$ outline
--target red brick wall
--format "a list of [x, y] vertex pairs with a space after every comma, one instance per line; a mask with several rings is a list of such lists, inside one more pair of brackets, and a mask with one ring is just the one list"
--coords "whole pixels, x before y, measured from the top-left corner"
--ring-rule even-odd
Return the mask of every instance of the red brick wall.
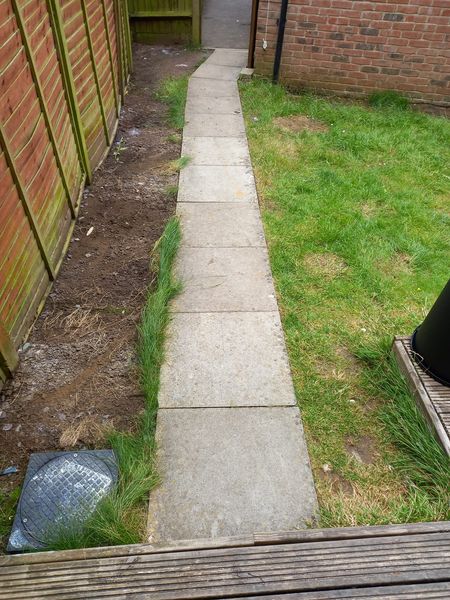
[[[342, 95], [365, 96], [375, 90], [397, 90], [417, 101], [450, 106], [450, 0], [289, 0], [280, 76], [281, 81], [297, 87]], [[270, 76], [272, 73], [281, 0], [261, 0], [259, 8], [255, 58], [255, 72]], [[262, 49], [264, 38], [268, 43], [267, 50]]]

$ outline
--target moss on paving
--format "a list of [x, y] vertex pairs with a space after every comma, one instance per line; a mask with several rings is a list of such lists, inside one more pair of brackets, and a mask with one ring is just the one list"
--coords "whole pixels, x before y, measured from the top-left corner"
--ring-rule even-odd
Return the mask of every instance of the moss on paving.
[[[299, 405], [302, 412], [321, 508], [323, 526], [341, 526], [442, 519], [449, 518], [448, 486], [450, 462], [428, 430], [390, 356], [390, 347], [394, 334], [410, 334], [422, 320], [447, 280], [450, 245], [448, 204], [450, 188], [450, 122], [415, 112], [398, 103], [383, 103], [378, 107], [327, 100], [308, 95], [295, 96], [265, 81], [255, 80], [240, 85], [240, 89], [266, 234]], [[274, 119], [302, 115], [294, 128], [292, 119]]]

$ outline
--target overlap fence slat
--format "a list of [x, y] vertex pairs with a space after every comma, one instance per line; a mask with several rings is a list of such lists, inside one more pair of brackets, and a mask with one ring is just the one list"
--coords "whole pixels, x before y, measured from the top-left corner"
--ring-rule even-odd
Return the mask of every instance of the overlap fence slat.
[[0, 0], [0, 385], [11, 374], [18, 362], [17, 350], [39, 309], [60, 266], [76, 217], [83, 188], [105, 156], [113, 140], [131, 67], [131, 49], [126, 0]]
[[131, 27], [134, 39], [139, 42], [150, 43], [179, 41], [201, 44], [201, 0], [128, 0], [129, 15], [131, 19]]

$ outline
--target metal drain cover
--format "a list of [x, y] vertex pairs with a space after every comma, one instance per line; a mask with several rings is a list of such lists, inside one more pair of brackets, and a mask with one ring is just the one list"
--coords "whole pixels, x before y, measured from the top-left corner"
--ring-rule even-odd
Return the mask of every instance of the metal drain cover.
[[31, 455], [22, 491], [7, 548], [7, 552], [21, 552], [26, 550], [44, 548], [50, 536], [68, 525], [81, 524], [92, 514], [99, 501], [109, 493], [117, 481], [118, 473], [114, 452], [110, 450], [94, 450], [91, 451], [38, 453]]

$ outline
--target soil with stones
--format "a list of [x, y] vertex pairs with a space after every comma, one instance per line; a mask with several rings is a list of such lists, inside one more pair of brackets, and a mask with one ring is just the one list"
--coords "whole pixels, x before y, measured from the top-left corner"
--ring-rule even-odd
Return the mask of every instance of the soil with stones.
[[70, 247], [57, 280], [27, 341], [20, 350], [21, 362], [14, 378], [4, 388], [0, 396], [0, 470], [10, 466], [18, 466], [18, 475], [0, 477], [0, 494], [6, 494], [22, 482], [30, 453], [73, 448], [101, 447], [109, 429], [131, 430], [144, 403], [137, 381], [136, 346], [136, 327], [152, 276], [149, 260], [150, 253], [168, 218], [175, 212], [175, 198], [166, 191], [177, 183], [177, 178], [167, 164], [180, 156], [180, 137], [167, 123], [167, 107], [154, 97], [160, 81], [168, 77], [191, 73], [206, 54], [200, 51], [189, 51], [179, 47], [155, 47], [136, 45], [134, 49], [134, 70], [114, 145], [107, 159], [95, 173], [92, 184], [85, 192]]

